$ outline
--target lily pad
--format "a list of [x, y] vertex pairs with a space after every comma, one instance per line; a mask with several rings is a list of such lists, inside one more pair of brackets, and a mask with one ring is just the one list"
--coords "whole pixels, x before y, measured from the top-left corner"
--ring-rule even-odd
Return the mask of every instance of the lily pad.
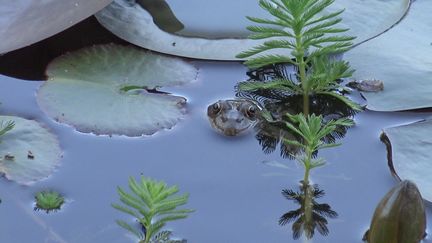
[[16, 0], [3, 3], [0, 8], [0, 40], [0, 53], [5, 53], [31, 44], [53, 35], [69, 27], [90, 16], [104, 7], [109, 4], [112, 0], [46, 0], [42, 1], [26, 0]]
[[431, 155], [432, 147], [432, 120], [427, 120], [406, 125], [384, 129], [381, 139], [387, 145], [389, 164], [390, 169], [395, 176], [401, 180], [410, 180], [416, 183], [424, 199], [432, 202], [432, 179], [430, 175], [432, 174], [432, 153]]
[[56, 136], [54, 135], [35, 121], [12, 116], [0, 116], [0, 121], [14, 121], [15, 127], [4, 135], [0, 137], [0, 171], [8, 179], [18, 183], [27, 185], [39, 180], [47, 177], [52, 173], [59, 163], [61, 156], [61, 150]]
[[[133, 0], [115, 0], [114, 2], [95, 15], [101, 24], [116, 35], [134, 44], [153, 50], [164, 53], [195, 58], [221, 60], [240, 60], [234, 57], [242, 51], [252, 48], [263, 41], [244, 39], [245, 26], [239, 26], [238, 35], [231, 38], [214, 38], [186, 37], [166, 32], [157, 27], [151, 15]], [[409, 0], [390, 0], [386, 1], [366, 0], [340, 0], [335, 2], [333, 9], [347, 9], [343, 16], [345, 25], [351, 28], [350, 35], [358, 36], [356, 43], [364, 41], [385, 31], [402, 18], [409, 6]], [[228, 29], [232, 29], [232, 23], [239, 22], [231, 20], [240, 16], [244, 17], [248, 15], [259, 16], [264, 12], [258, 5], [256, 1], [245, 0], [241, 2], [245, 7], [236, 9], [234, 16], [227, 15], [230, 11], [221, 10], [220, 6], [233, 6], [219, 1], [212, 1], [206, 2], [206, 11], [187, 12], [196, 6], [193, 0], [186, 2], [182, 1], [177, 5], [173, 3], [171, 9], [181, 23], [187, 28], [190, 23], [204, 23], [212, 19], [219, 19], [222, 24], [229, 25]], [[186, 23], [181, 17], [182, 12], [186, 12], [190, 15], [198, 15]], [[206, 12], [213, 16], [207, 17], [207, 15], [203, 18], [202, 12]], [[256, 9], [256, 14], [251, 13], [251, 9]], [[246, 25], [253, 25], [249, 21]], [[231, 0], [224, 0], [231, 3]]]
[[413, 3], [407, 16], [396, 26], [387, 32], [374, 39], [363, 44], [347, 52], [344, 56], [356, 70], [353, 76], [357, 79], [377, 79], [384, 82], [384, 91], [375, 93], [363, 93], [367, 101], [367, 108], [371, 110], [380, 111], [392, 111], [407, 110], [432, 107], [432, 25], [430, 14], [432, 11], [432, 2], [425, 0], [418, 0]]
[[110, 44], [89, 47], [57, 58], [50, 63], [47, 70], [48, 80], [40, 88], [37, 95], [38, 103], [45, 112], [59, 122], [74, 126], [80, 132], [110, 135], [114, 134], [132, 136], [150, 135], [159, 130], [172, 128], [185, 112], [186, 99], [155, 90], [163, 86], [183, 85], [195, 80], [197, 75], [197, 69], [190, 64], [177, 58], [162, 56], [130, 46], [124, 46]]

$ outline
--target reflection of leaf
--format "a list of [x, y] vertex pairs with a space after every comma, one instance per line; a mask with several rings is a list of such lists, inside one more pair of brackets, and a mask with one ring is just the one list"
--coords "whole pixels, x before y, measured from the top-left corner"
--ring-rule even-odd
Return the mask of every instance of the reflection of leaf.
[[12, 120], [15, 124], [15, 128], [2, 136], [2, 141], [0, 144], [0, 172], [4, 173], [7, 178], [22, 184], [30, 184], [38, 180], [48, 177], [53, 171], [58, 164], [61, 156], [61, 151], [56, 137], [38, 123], [34, 121], [12, 116], [1, 116], [0, 120]]
[[348, 60], [356, 71], [354, 75], [356, 79], [377, 79], [384, 82], [384, 90], [376, 93], [365, 92], [363, 93], [368, 103], [367, 108], [372, 110], [381, 111], [393, 111], [414, 109], [432, 107], [431, 85], [432, 81], [432, 61], [431, 40], [432, 26], [430, 22], [430, 14], [432, 11], [432, 5], [430, 1], [413, 1], [409, 15], [391, 30], [374, 39], [355, 48], [345, 54], [344, 58]]
[[149, 135], [161, 129], [173, 127], [185, 112], [185, 98], [171, 95], [155, 90], [160, 87], [186, 84], [194, 80], [197, 74], [196, 68], [180, 59], [152, 54], [136, 48], [110, 44], [90, 47], [62, 56], [52, 61], [48, 67], [47, 72], [49, 79], [38, 91], [38, 102], [45, 112], [58, 121], [73, 125], [78, 130], [84, 132], [92, 132], [96, 134], [116, 134], [132, 136]]
[[432, 180], [430, 176], [432, 172], [432, 153], [432, 136], [431, 132], [432, 128], [432, 120], [425, 120], [427, 121], [418, 122], [406, 125], [384, 129], [381, 139], [387, 145], [389, 164], [392, 173], [402, 180], [410, 180], [416, 183], [422, 195], [425, 200], [432, 201]]
[[165, 0], [137, 0], [138, 5], [139, 4], [151, 14], [154, 22], [161, 30], [172, 33], [182, 30], [184, 26], [176, 17]]
[[324, 196], [324, 190], [319, 189], [318, 185], [310, 185], [302, 183], [300, 187], [300, 191], [295, 191], [291, 189], [284, 189], [281, 194], [287, 199], [294, 202], [296, 204], [300, 205], [300, 208], [288, 212], [282, 215], [279, 220], [279, 224], [282, 226], [292, 222], [293, 238], [297, 239], [304, 233], [308, 239], [312, 238], [316, 229], [321, 235], [327, 235], [329, 231], [327, 226], [328, 222], [326, 218], [335, 218], [338, 216], [336, 212], [332, 210], [328, 204], [320, 204], [314, 200], [323, 196]]
[[[244, 50], [246, 50], [262, 42], [242, 39], [211, 39], [183, 37], [167, 33], [161, 30], [153, 23], [151, 15], [131, 0], [116, 0], [97, 14], [96, 15], [101, 24], [118, 36], [124, 39], [142, 47], [164, 53], [203, 59], [232, 60], [236, 60], [235, 55]], [[404, 14], [410, 1], [406, 0], [380, 1], [372, 0], [338, 0], [333, 6], [336, 10], [346, 9], [343, 16], [344, 24], [351, 29], [348, 35], [358, 36], [356, 42], [361, 42], [382, 32], [387, 29], [400, 19]], [[246, 10], [255, 8], [257, 11], [261, 11], [255, 1], [245, 1], [245, 4], [253, 4], [253, 7], [249, 6], [239, 9], [238, 15], [247, 16]], [[220, 19], [227, 18], [224, 11], [217, 12], [211, 11], [221, 15]], [[210, 0], [208, 7], [210, 9], [217, 9]], [[186, 11], [191, 7], [187, 4], [182, 4]], [[218, 0], [214, 4], [221, 4]], [[281, 50], [276, 50], [279, 55]], [[289, 55], [289, 52], [283, 53]], [[176, 43], [175, 47], [172, 43]]]

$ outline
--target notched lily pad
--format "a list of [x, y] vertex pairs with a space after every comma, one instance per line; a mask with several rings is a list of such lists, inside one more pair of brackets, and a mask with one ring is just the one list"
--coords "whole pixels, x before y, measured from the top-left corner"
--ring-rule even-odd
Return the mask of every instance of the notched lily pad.
[[406, 125], [384, 129], [380, 139], [387, 145], [388, 159], [388, 164], [394, 176], [401, 180], [410, 180], [416, 183], [424, 199], [432, 202], [432, 177], [430, 176], [432, 173], [432, 133], [432, 120], [427, 120]]
[[179, 59], [158, 55], [129, 46], [123, 46], [110, 44], [89, 47], [57, 58], [50, 63], [47, 70], [48, 80], [40, 88], [37, 95], [38, 103], [47, 114], [59, 122], [72, 125], [80, 132], [109, 135], [114, 134], [132, 136], [150, 135], [161, 129], [171, 129], [185, 113], [186, 98], [180, 97], [156, 90], [163, 86], [183, 85], [195, 80], [197, 76], [197, 68]]
[[[238, 60], [235, 56], [239, 53], [261, 44], [262, 40], [251, 40], [243, 37], [244, 29], [238, 30], [239, 35], [232, 38], [218, 38], [213, 39], [194, 37], [186, 37], [166, 32], [162, 30], [154, 24], [152, 16], [138, 4], [136, 0], [114, 0], [111, 4], [96, 14], [97, 18], [102, 25], [116, 35], [132, 43], [142, 47], [164, 53], [195, 58], [219, 60]], [[385, 31], [402, 18], [409, 6], [409, 0], [388, 0], [384, 1], [368, 0], [337, 0], [332, 7], [333, 10], [347, 9], [343, 15], [343, 27], [351, 28], [349, 35], [359, 36], [354, 43], [360, 43]], [[215, 11], [223, 5], [219, 1], [213, 5], [209, 3], [206, 12], [218, 15], [221, 22], [229, 23], [236, 16], [226, 16], [226, 14], [234, 11]], [[257, 1], [243, 0], [243, 4], [249, 6], [237, 9], [236, 14], [241, 16], [252, 15], [247, 10], [256, 8], [257, 16], [261, 14], [264, 10], [259, 7]], [[194, 1], [183, 1], [177, 10], [180, 13], [194, 8]], [[213, 19], [217, 19], [217, 15], [201, 20], [198, 13], [195, 22], [204, 22]], [[290, 55], [289, 51], [279, 49], [271, 53], [285, 53]], [[171, 11], [169, 4], [164, 4], [164, 8], [159, 11]], [[164, 1], [154, 1], [159, 4]], [[176, 21], [183, 22], [182, 18]], [[251, 21], [249, 25], [255, 25]], [[177, 13], [174, 8], [173, 14]], [[269, 20], [273, 17], [268, 15]]]
[[18, 183], [27, 185], [44, 178], [48, 177], [54, 170], [59, 163], [61, 156], [61, 150], [57, 138], [45, 128], [35, 121], [12, 116], [0, 116], [0, 120], [5, 121], [14, 121], [15, 127], [4, 135], [0, 137], [0, 171], [7, 179], [15, 181]]
[[360, 79], [378, 79], [384, 82], [384, 91], [376, 93], [363, 93], [367, 101], [367, 108], [371, 110], [380, 111], [395, 111], [416, 109], [432, 107], [432, 47], [431, 43], [432, 39], [432, 25], [430, 19], [430, 14], [432, 11], [432, 1], [422, 0], [413, 2], [408, 14], [400, 23], [390, 30], [376, 38], [365, 43], [351, 50], [344, 55], [344, 59], [348, 60], [356, 71], [353, 78]]

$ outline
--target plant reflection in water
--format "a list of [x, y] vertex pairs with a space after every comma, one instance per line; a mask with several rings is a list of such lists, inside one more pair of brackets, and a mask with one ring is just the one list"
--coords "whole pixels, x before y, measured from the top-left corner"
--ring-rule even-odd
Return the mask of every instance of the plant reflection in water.
[[[298, 114], [302, 112], [303, 108], [303, 99], [302, 95], [297, 95], [285, 90], [269, 89], [247, 90], [240, 90], [239, 86], [247, 82], [267, 82], [275, 79], [282, 78], [291, 80], [295, 80], [296, 72], [291, 66], [280, 64], [275, 64], [247, 72], [249, 79], [238, 84], [236, 88], [236, 96], [249, 99], [255, 101], [272, 119], [262, 119], [255, 125], [256, 134], [255, 136], [265, 153], [269, 153], [274, 152], [279, 144], [281, 157], [293, 159], [298, 152], [298, 148], [282, 141], [287, 140], [295, 140], [300, 141], [300, 137], [286, 128], [285, 123], [289, 121], [284, 114]], [[310, 114], [322, 115], [325, 122], [342, 118], [348, 118], [354, 116], [358, 111], [353, 109], [341, 100], [332, 96], [320, 94], [310, 96]], [[332, 143], [337, 139], [344, 137], [347, 131], [347, 127], [338, 125], [335, 131], [325, 137], [323, 142]], [[341, 93], [347, 93], [347, 90], [341, 90]]]
[[339, 215], [331, 209], [329, 204], [316, 202], [315, 200], [324, 196], [324, 190], [319, 189], [319, 186], [315, 184], [313, 185], [307, 184], [301, 181], [299, 186], [300, 190], [298, 192], [291, 189], [286, 189], [282, 190], [282, 195], [287, 199], [301, 206], [298, 209], [289, 211], [281, 216], [278, 223], [282, 226], [292, 222], [293, 239], [297, 239], [304, 234], [307, 239], [311, 239], [313, 237], [316, 229], [321, 235], [328, 235], [329, 231], [327, 226], [328, 222], [326, 218], [335, 218]]

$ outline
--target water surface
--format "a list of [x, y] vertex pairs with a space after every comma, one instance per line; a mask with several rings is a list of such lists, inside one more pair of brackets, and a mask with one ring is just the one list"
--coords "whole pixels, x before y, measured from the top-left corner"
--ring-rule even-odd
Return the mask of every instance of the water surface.
[[[3, 87], [0, 91], [2, 113], [36, 119], [44, 123], [58, 136], [65, 154], [58, 170], [50, 177], [29, 187], [19, 186], [3, 178], [0, 182], [0, 196], [2, 200], [0, 207], [0, 242], [67, 242], [86, 243], [103, 242], [108, 243], [137, 242], [115, 224], [114, 219], [131, 219], [109, 206], [113, 202], [117, 202], [116, 186], [126, 187], [128, 177], [144, 175], [178, 185], [182, 192], [190, 192], [189, 208], [197, 209], [188, 219], [168, 224], [168, 228], [174, 230], [174, 235], [186, 238], [190, 242], [218, 243], [223, 242], [293, 242], [290, 225], [282, 227], [277, 224], [281, 214], [298, 207], [281, 196], [282, 189], [296, 187], [303, 174], [302, 168], [294, 162], [279, 157], [279, 151], [265, 155], [252, 134], [236, 138], [223, 137], [212, 131], [205, 116], [206, 105], [218, 99], [231, 97], [235, 94], [233, 88], [237, 81], [247, 79], [244, 67], [239, 63], [193, 62], [200, 70], [199, 81], [187, 86], [170, 90], [188, 98], [189, 115], [172, 130], [160, 132], [151, 137], [136, 138], [97, 136], [75, 132], [73, 128], [54, 122], [41, 112], [35, 101], [35, 93], [41, 82], [29, 82], [4, 76], [0, 77]], [[327, 193], [320, 201], [327, 203], [340, 215], [337, 219], [329, 219], [330, 234], [326, 237], [316, 234], [313, 242], [361, 242], [362, 235], [367, 228], [376, 205], [382, 197], [397, 182], [392, 177], [387, 166], [385, 146], [378, 140], [382, 128], [414, 121], [430, 115], [429, 113], [380, 113], [367, 111], [356, 116], [357, 126], [349, 130], [340, 147], [319, 153], [329, 161], [327, 165], [312, 172], [312, 181]], [[52, 188], [65, 194], [68, 201], [63, 211], [47, 214], [33, 211], [33, 196], [36, 191]], [[262, 161], [275, 161], [286, 163], [291, 169], [281, 169], [264, 165]], [[431, 210], [428, 206], [428, 221], [432, 220]]]

